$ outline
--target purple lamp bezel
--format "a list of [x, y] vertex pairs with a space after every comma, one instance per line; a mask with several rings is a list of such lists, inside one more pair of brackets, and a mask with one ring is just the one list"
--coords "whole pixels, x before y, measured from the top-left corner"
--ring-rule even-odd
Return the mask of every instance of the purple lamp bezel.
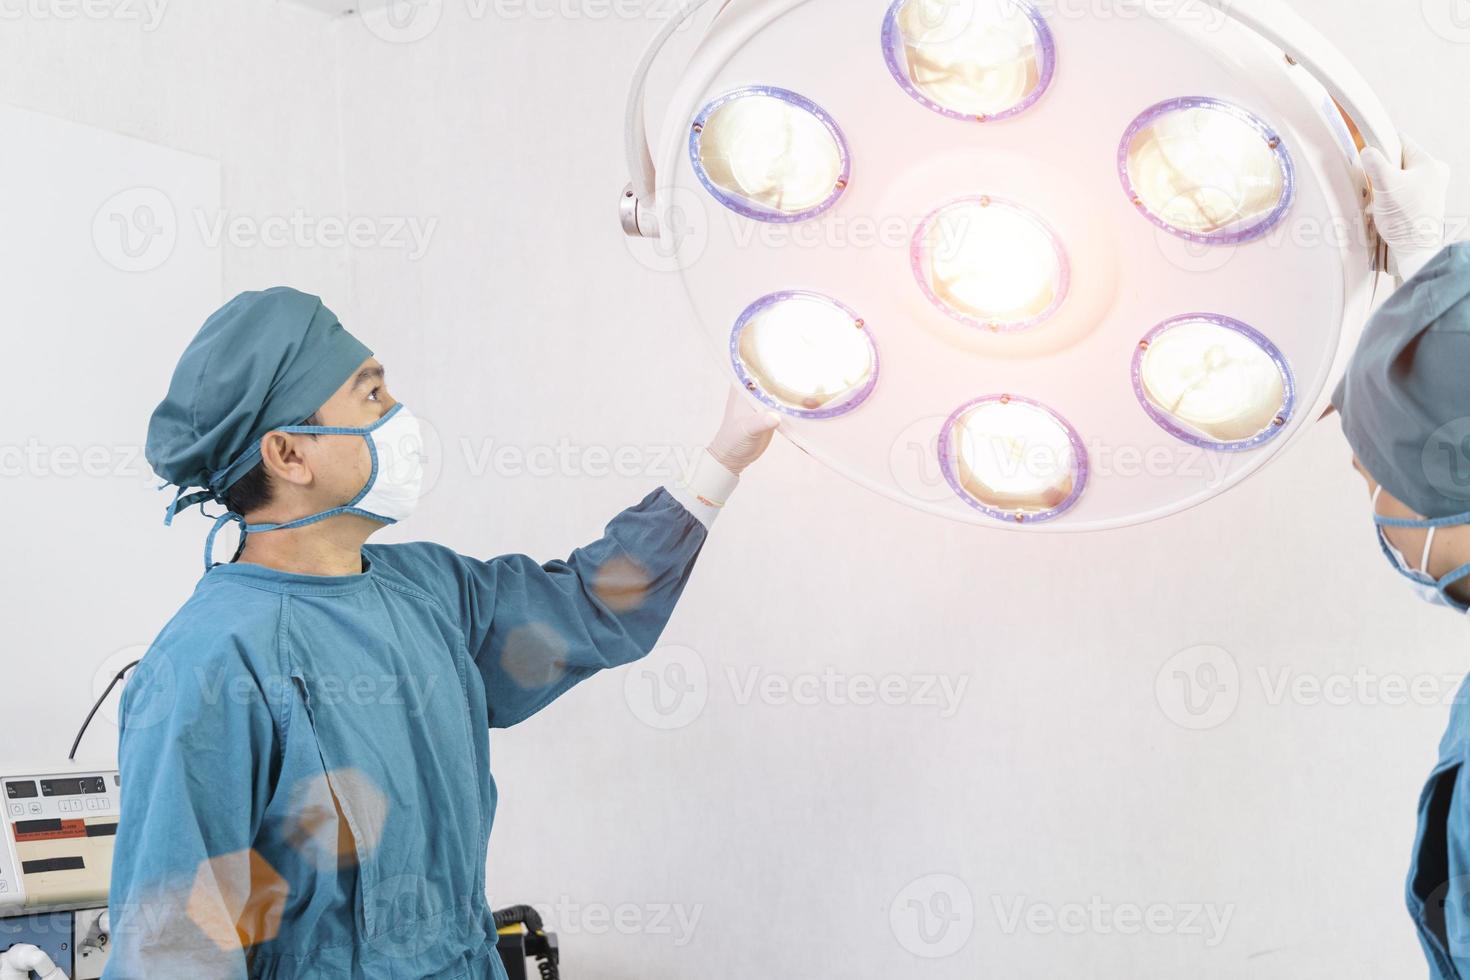
[[[845, 193], [851, 181], [852, 159], [850, 148], [842, 129], [828, 112], [815, 102], [790, 90], [774, 86], [754, 85], [733, 90], [712, 100], [702, 108], [691, 124], [688, 146], [694, 172], [705, 189], [724, 207], [747, 218], [768, 223], [784, 224], [807, 220], [829, 210]], [[789, 214], [760, 206], [725, 189], [711, 179], [702, 162], [699, 145], [711, 115], [730, 102], [754, 96], [771, 97], [787, 103], [808, 113], [821, 122], [835, 140], [841, 157], [841, 173], [832, 193], [821, 203], [800, 212]]]
[[[1297, 394], [1294, 375], [1285, 357], [1272, 341], [1259, 331], [1245, 323], [1224, 315], [1205, 313], [1191, 313], [1170, 318], [1152, 329], [1135, 348], [1131, 372], [1134, 391], [1139, 403], [1154, 422], [1175, 438], [1202, 449], [1224, 452], [1242, 452], [1257, 448], [1276, 438], [1290, 423], [1295, 413]], [[1177, 421], [1174, 416], [1154, 404], [1148, 395], [1142, 377], [1143, 360], [1154, 340], [1173, 329], [1187, 323], [1209, 323], [1239, 333], [1253, 343], [1275, 363], [1282, 376], [1284, 387], [1283, 403], [1277, 416], [1282, 424], [1272, 424], [1249, 439], [1226, 442], [1211, 440]]]
[[1000, 112], [984, 116], [960, 112], [936, 102], [923, 93], [909, 78], [899, 56], [899, 46], [902, 40], [897, 21], [900, 8], [909, 0], [894, 0], [885, 17], [882, 30], [882, 43], [886, 63], [892, 76], [909, 96], [932, 111], [950, 118], [973, 122], [987, 123], [1014, 117], [1028, 110], [1040, 100], [1050, 87], [1055, 76], [1057, 59], [1055, 38], [1045, 19], [1037, 8], [1028, 0], [1009, 0], [1031, 23], [1036, 35], [1039, 52], [1041, 72], [1036, 87], [1015, 105]]
[[[880, 372], [880, 357], [878, 348], [864, 319], [847, 305], [825, 294], [807, 290], [788, 290], [767, 295], [748, 306], [737, 320], [731, 334], [729, 346], [731, 361], [740, 384], [762, 403], [776, 411], [797, 418], [813, 420], [833, 419], [848, 414], [863, 404], [876, 388]], [[751, 321], [773, 307], [792, 300], [809, 300], [823, 303], [846, 314], [855, 324], [862, 323], [861, 329], [871, 355], [872, 365], [867, 381], [836, 404], [813, 410], [795, 408], [770, 395], [747, 369], [739, 350], [740, 337]]]
[[[1029, 524], [1044, 523], [1062, 516], [1076, 505], [1088, 485], [1090, 470], [1088, 454], [1077, 430], [1068, 420], [1045, 404], [1028, 398], [1007, 394], [995, 394], [980, 397], [966, 403], [950, 415], [941, 431], [939, 442], [939, 462], [946, 481], [959, 497], [973, 508], [995, 519], [1014, 524]], [[1027, 405], [1047, 415], [1065, 431], [1073, 448], [1075, 465], [1073, 470], [1074, 484], [1072, 491], [1064, 501], [1051, 509], [1033, 514], [993, 507], [978, 500], [966, 490], [959, 476], [959, 467], [954, 446], [955, 430], [967, 415], [980, 406], [994, 403]]]
[[[1203, 245], [1238, 245], [1258, 239], [1279, 223], [1294, 203], [1297, 187], [1295, 164], [1283, 138], [1262, 119], [1245, 108], [1221, 99], [1206, 97], [1180, 97], [1157, 103], [1139, 115], [1127, 129], [1119, 146], [1117, 166], [1124, 191], [1136, 210], [1157, 227], [1181, 239]], [[1275, 155], [1283, 177], [1282, 198], [1273, 209], [1246, 227], [1227, 232], [1211, 233], [1192, 232], [1172, 225], [1153, 213], [1143, 201], [1129, 173], [1128, 158], [1132, 144], [1138, 133], [1165, 114], [1196, 108], [1203, 108], [1224, 112], [1246, 123], [1260, 135]]]
[[[1002, 333], [1017, 333], [1029, 331], [1054, 316], [1065, 302], [1070, 292], [1071, 280], [1070, 260], [1060, 237], [1040, 215], [1015, 201], [990, 195], [972, 195], [952, 200], [935, 209], [920, 224], [911, 241], [910, 251], [911, 269], [920, 287], [932, 305], [947, 316], [967, 326]], [[1050, 242], [1057, 260], [1056, 294], [1048, 307], [1039, 313], [1024, 320], [1010, 322], [990, 321], [975, 318], [949, 305], [934, 290], [925, 269], [926, 240], [931, 225], [951, 208], [968, 204], [976, 204], [986, 207], [998, 207], [1012, 211], [1037, 227]]]

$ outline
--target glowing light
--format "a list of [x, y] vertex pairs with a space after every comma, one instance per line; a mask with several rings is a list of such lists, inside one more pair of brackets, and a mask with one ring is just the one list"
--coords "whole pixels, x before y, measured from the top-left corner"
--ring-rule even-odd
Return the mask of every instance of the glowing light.
[[737, 372], [760, 399], [781, 411], [805, 417], [830, 417], [850, 411], [866, 398], [876, 381], [878, 367], [877, 352], [864, 323], [855, 313], [834, 301], [813, 293], [784, 293], [765, 298], [748, 309], [737, 324], [731, 346]]
[[747, 216], [771, 220], [807, 217], [830, 206], [847, 186], [847, 153], [840, 134], [821, 109], [798, 95], [776, 89], [748, 89], [725, 96], [705, 109], [695, 123], [690, 146], [696, 169], [708, 189], [725, 205]]
[[1234, 106], [1214, 100], [1188, 99], [1155, 107], [1135, 122], [1125, 142], [1124, 182], [1136, 202], [1153, 219], [1176, 234], [1223, 242], [1244, 240], [1263, 233], [1284, 213], [1292, 190], [1292, 167], [1279, 139], [1261, 121]]
[[1244, 448], [1261, 443], [1282, 429], [1290, 410], [1291, 379], [1283, 360], [1266, 339], [1247, 326], [1224, 318], [1185, 317], [1163, 324], [1141, 345], [1134, 370], [1141, 396], [1157, 421], [1185, 439], [1218, 448]]
[[1069, 509], [1079, 496], [1085, 482], [1085, 469], [1079, 437], [1061, 418], [1040, 405], [1008, 396], [983, 399], [959, 411], [951, 420], [942, 439], [942, 462], [953, 487], [972, 504], [996, 517], [1018, 521], [1050, 519]]
[[961, 200], [942, 208], [927, 219], [914, 239], [914, 271], [929, 298], [946, 313], [966, 323], [1001, 330], [1020, 330], [1036, 325], [1054, 313], [1064, 300], [1069, 279], [1067, 260], [1058, 240], [1040, 219], [1021, 208], [986, 197]]
[[1019, 113], [1039, 98], [1050, 79], [1052, 50], [1049, 30], [1035, 9], [1017, 0], [898, 0], [889, 11], [885, 34], [890, 70], [909, 93], [932, 108], [949, 115], [985, 120]]

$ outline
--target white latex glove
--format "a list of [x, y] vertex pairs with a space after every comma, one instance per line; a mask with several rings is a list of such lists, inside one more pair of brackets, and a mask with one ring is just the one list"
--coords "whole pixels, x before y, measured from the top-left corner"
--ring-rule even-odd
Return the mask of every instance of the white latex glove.
[[1368, 210], [1380, 235], [1389, 247], [1393, 267], [1402, 280], [1410, 279], [1441, 251], [1445, 243], [1444, 223], [1451, 170], [1449, 166], [1433, 157], [1413, 140], [1403, 137], [1404, 167], [1400, 167], [1375, 148], [1364, 149], [1361, 160], [1374, 189], [1373, 201]]
[[729, 394], [721, 427], [706, 449], [700, 453], [684, 481], [670, 488], [671, 493], [707, 527], [711, 526], [739, 484], [741, 473], [766, 451], [780, 422], [780, 415], [754, 407], [741, 390], [736, 388]]
[[780, 417], [776, 412], [759, 410], [737, 389], [732, 389], [728, 397], [722, 424], [707, 448], [710, 456], [724, 468], [737, 477], [766, 451], [780, 422]]

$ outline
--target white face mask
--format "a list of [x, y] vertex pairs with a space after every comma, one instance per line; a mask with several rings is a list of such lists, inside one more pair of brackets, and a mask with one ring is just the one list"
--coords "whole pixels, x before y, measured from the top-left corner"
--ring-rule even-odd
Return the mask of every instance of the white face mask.
[[[1375, 490], [1372, 498], [1379, 541], [1385, 554], [1395, 569], [1409, 581], [1417, 596], [1426, 603], [1463, 613], [1470, 612], [1470, 607], [1450, 597], [1446, 591], [1451, 585], [1470, 574], [1470, 569], [1460, 569], [1437, 581], [1427, 570], [1430, 566], [1430, 558], [1438, 527], [1431, 522], [1384, 518], [1377, 514], [1377, 504], [1383, 488], [1380, 484]], [[1384, 530], [1385, 522], [1389, 526], [1427, 528], [1426, 540], [1418, 569], [1410, 566], [1403, 553], [1390, 542]]]
[[366, 433], [375, 460], [375, 471], [355, 504], [349, 506], [349, 510], [389, 524], [406, 519], [414, 513], [421, 495], [424, 479], [426, 458], [421, 427], [416, 417], [401, 403]]
[[281, 524], [247, 524], [239, 514], [225, 513], [218, 517], [206, 540], [203, 560], [207, 572], [211, 566], [215, 536], [225, 522], [234, 521], [242, 526], [244, 535], [302, 527], [342, 514], [354, 514], [387, 525], [406, 519], [415, 511], [422, 492], [426, 463], [424, 443], [419, 422], [404, 405], [398, 404], [376, 423], [368, 427], [289, 426], [274, 430], [286, 433], [362, 437], [367, 443], [372, 461], [372, 471], [367, 482], [353, 499], [342, 505], [314, 515]]
[[358, 428], [319, 426], [290, 426], [276, 430], [284, 433], [341, 436], [359, 436], [367, 442], [372, 462], [372, 472], [364, 486], [353, 499], [342, 505], [317, 514], [286, 523], [245, 525], [246, 534], [302, 527], [343, 513], [356, 514], [384, 524], [393, 524], [412, 515], [421, 496], [425, 467], [425, 451], [420, 424], [406, 406], [398, 404], [374, 425]]

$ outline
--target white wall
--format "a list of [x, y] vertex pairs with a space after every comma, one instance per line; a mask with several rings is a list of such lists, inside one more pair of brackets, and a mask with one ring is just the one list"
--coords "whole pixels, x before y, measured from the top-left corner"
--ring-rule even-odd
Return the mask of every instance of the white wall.
[[[0, 102], [36, 116], [45, 134], [30, 138], [7, 118], [1, 174], [54, 167], [33, 185], [7, 180], [0, 195], [0, 227], [5, 228], [0, 373], [6, 411], [0, 426], [5, 511], [0, 530], [5, 549], [6, 674], [0, 686], [21, 724], [0, 735], [0, 759], [31, 765], [62, 758], [95, 690], [155, 635], [199, 577], [200, 541], [197, 517], [168, 532], [161, 525], [165, 502], [141, 455], [149, 415], [164, 392], [178, 354], [210, 311], [239, 290], [285, 281], [339, 294], [349, 287], [347, 249], [271, 245], [220, 229], [268, 227], [273, 220], [343, 212], [346, 191], [341, 177], [336, 40], [320, 14], [276, 4], [114, 3], [89, 5], [107, 17], [80, 16], [80, 4], [8, 2], [0, 11]], [[158, 204], [157, 193], [168, 200], [152, 212], [163, 234], [152, 240], [130, 227], [140, 251], [134, 267], [94, 235], [94, 215], [133, 220], [136, 206]], [[90, 732], [79, 759], [114, 765], [116, 732], [104, 725]], [[59, 146], [76, 155], [51, 161]]]
[[[1299, 450], [1224, 499], [1163, 524], [1100, 536], [1031, 538], [943, 524], [869, 495], [779, 443], [725, 515], [664, 641], [677, 647], [628, 675], [602, 677], [494, 744], [503, 797], [491, 856], [493, 899], [550, 903], [571, 977], [1191, 977], [1335, 978], [1415, 975], [1423, 966], [1401, 901], [1416, 800], [1448, 710], [1355, 697], [1343, 706], [1275, 696], [1283, 677], [1427, 677], [1443, 696], [1464, 668], [1464, 623], [1420, 608], [1382, 562], [1342, 438], [1326, 424]], [[328, 18], [282, 4], [178, 2], [152, 33], [122, 24], [15, 22], [0, 27], [0, 93], [3, 100], [219, 159], [225, 206], [255, 217], [307, 212], [435, 224], [428, 250], [222, 247], [225, 293], [281, 281], [319, 290], [390, 365], [395, 392], [435, 425], [445, 466], [412, 533], [477, 553], [564, 554], [662, 477], [518, 476], [473, 462], [486, 447], [639, 447], [653, 471], [662, 447], [698, 444], [714, 424], [724, 392], [674, 282], [629, 257], [611, 209], [624, 178], [619, 149], [622, 83], [653, 23], [640, 18], [474, 16], [483, 4], [446, 0], [438, 27], [417, 43], [388, 43], [354, 18]], [[128, 482], [95, 481], [96, 499], [127, 493], [142, 528], [91, 525], [37, 476], [7, 483], [4, 538], [44, 527], [0, 574], [22, 671], [5, 679], [25, 725], [24, 753], [59, 752], [107, 654], [151, 636], [195, 579], [202, 522], [157, 528], [153, 497]], [[1413, 4], [1391, 13], [1367, 0], [1295, 0], [1373, 81], [1404, 127], [1460, 168], [1451, 211], [1470, 215], [1470, 139], [1455, 101], [1470, 77], [1470, 46], [1441, 38]], [[136, 310], [134, 355], [99, 395], [106, 366], [59, 359], [54, 401], [134, 419], [138, 438], [190, 324], [151, 324]], [[934, 708], [742, 703], [750, 670], [797, 678], [833, 669], [849, 676], [943, 677], [969, 686], [952, 718]], [[1232, 916], [1223, 937], [1094, 929], [1077, 936], [1006, 926], [1015, 910], [1093, 903], [1213, 907]], [[950, 959], [914, 957], [889, 924], [893, 904], [932, 896], [930, 874], [958, 878], [975, 900], [973, 938]], [[1171, 657], [1204, 644], [1224, 648], [1238, 671], [1234, 714], [1204, 732], [1175, 724]], [[673, 732], [645, 724], [647, 669], [705, 672], [703, 713]], [[13, 404], [0, 444], [23, 439], [55, 405]], [[89, 745], [100, 760], [113, 733], [100, 727]], [[623, 929], [597, 917], [622, 907]], [[678, 923], [699, 916], [690, 942]]]

